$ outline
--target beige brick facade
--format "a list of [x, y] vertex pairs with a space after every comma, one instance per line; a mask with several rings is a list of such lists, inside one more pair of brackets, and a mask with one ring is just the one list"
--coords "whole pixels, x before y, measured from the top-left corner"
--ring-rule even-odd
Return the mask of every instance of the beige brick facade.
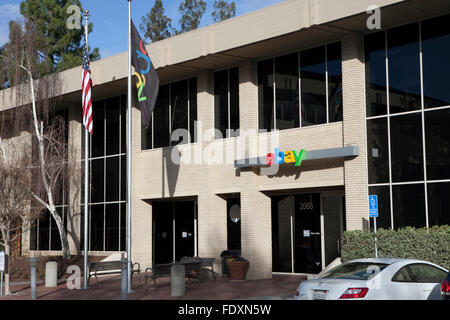
[[[365, 102], [364, 35], [366, 28], [367, 8], [372, 1], [340, 1], [338, 6], [334, 0], [292, 0], [243, 16], [151, 44], [148, 49], [163, 84], [193, 77], [197, 78], [197, 101], [198, 139], [196, 143], [150, 150], [141, 150], [141, 116], [133, 96], [132, 127], [132, 195], [130, 203], [132, 210], [132, 261], [140, 263], [143, 269], [153, 264], [153, 202], [164, 200], [192, 200], [196, 203], [195, 252], [200, 257], [212, 257], [216, 259], [215, 270], [221, 274], [221, 252], [227, 249], [227, 197], [239, 195], [241, 203], [241, 237], [242, 255], [250, 261], [249, 279], [272, 278], [272, 219], [271, 196], [276, 194], [321, 193], [321, 202], [325, 197], [329, 207], [321, 212], [321, 222], [331, 230], [337, 230], [326, 223], [327, 216], [337, 217], [336, 212], [342, 213], [344, 208], [340, 207], [333, 211], [345, 197], [345, 226], [349, 230], [368, 228], [367, 148]], [[256, 133], [259, 127], [258, 86], [258, 61], [332, 43], [341, 41], [342, 49], [343, 121], [266, 133]], [[214, 71], [239, 66], [239, 103], [241, 136], [232, 138], [220, 139], [205, 139], [205, 135], [214, 128]], [[340, 158], [305, 162], [300, 168], [293, 166], [282, 166], [277, 174], [268, 176], [259, 168], [240, 170], [234, 167], [233, 160], [262, 156], [278, 147], [282, 150], [312, 150], [341, 148], [346, 146], [358, 146], [359, 155], [349, 159]], [[94, 98], [98, 100], [126, 94], [126, 52], [97, 62], [93, 63]], [[66, 81], [61, 92], [68, 95], [70, 144], [81, 149], [80, 103], [79, 67], [60, 73]], [[396, 12], [408, 5], [399, 0], [383, 0], [378, 4], [385, 9], [383, 17], [387, 23], [396, 24]], [[74, 216], [68, 228], [72, 253], [79, 252], [80, 219]], [[193, 163], [174, 164], [171, 159], [173, 154], [192, 157]], [[205, 157], [223, 154], [230, 162], [224, 164], [205, 161]], [[418, 1], [410, 1], [410, 19], [416, 19], [415, 9], [419, 6]], [[4, 90], [0, 95], [0, 102], [13, 96], [13, 90]], [[0, 111], [12, 108], [17, 103], [12, 100], [10, 104], [0, 104]], [[29, 236], [23, 236], [23, 248], [29, 248]], [[438, 10], [429, 7], [424, 15], [432, 16]], [[224, 153], [228, 146], [232, 146], [234, 154]], [[32, 254], [58, 254], [58, 252], [35, 252]], [[327, 248], [322, 246], [322, 257], [327, 253]], [[109, 252], [90, 252], [94, 254], [105, 255]], [[97, 87], [102, 93], [95, 97]], [[326, 235], [322, 235], [322, 243], [326, 242]], [[333, 241], [332, 247], [335, 251], [337, 244]], [[439, 1], [449, 7], [448, 1]]]

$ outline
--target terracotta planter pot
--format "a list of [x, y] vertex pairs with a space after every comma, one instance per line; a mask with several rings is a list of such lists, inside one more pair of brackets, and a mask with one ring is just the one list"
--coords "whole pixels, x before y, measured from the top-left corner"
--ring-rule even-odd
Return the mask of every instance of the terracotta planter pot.
[[228, 268], [231, 280], [245, 280], [247, 272], [249, 268], [249, 262], [247, 261], [235, 261], [231, 262], [227, 261], [226, 264]]

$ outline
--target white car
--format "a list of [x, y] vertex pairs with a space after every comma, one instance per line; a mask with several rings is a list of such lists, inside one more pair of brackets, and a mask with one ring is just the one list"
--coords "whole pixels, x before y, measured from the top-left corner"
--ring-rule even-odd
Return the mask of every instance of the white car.
[[317, 299], [326, 300], [347, 300], [351, 299], [358, 300], [441, 300], [440, 286], [442, 282], [446, 277], [448, 271], [440, 266], [425, 261], [410, 259], [378, 258], [372, 258], [348, 261], [324, 273], [315, 279], [301, 281], [294, 298], [298, 300], [313, 300]]

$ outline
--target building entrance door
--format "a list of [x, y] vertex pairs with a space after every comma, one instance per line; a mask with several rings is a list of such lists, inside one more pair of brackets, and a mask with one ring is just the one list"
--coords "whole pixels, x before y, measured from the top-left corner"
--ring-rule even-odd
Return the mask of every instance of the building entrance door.
[[295, 256], [294, 269], [294, 273], [311, 273], [315, 274], [319, 273], [322, 269], [321, 242], [321, 232], [320, 215], [321, 211], [320, 206], [320, 194], [316, 193], [314, 194], [302, 194], [294, 196], [294, 219], [295, 223], [294, 234]]
[[194, 201], [179, 201], [175, 202], [153, 202], [153, 264], [169, 263], [175, 261], [179, 261], [183, 256], [195, 256], [195, 203]]

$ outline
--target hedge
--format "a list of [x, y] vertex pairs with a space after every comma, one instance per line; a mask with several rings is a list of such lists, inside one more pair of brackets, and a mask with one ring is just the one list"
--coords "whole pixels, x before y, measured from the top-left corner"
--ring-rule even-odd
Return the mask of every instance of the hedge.
[[[376, 234], [377, 238], [378, 257], [409, 258], [424, 260], [437, 264], [447, 269], [450, 269], [450, 226], [445, 225], [443, 226], [435, 226], [431, 228], [418, 228], [408, 227], [397, 230], [389, 229], [378, 229]], [[347, 261], [355, 259], [374, 257], [374, 234], [372, 231], [354, 230], [356, 231], [345, 231], [343, 235], [341, 256], [342, 261]]]

